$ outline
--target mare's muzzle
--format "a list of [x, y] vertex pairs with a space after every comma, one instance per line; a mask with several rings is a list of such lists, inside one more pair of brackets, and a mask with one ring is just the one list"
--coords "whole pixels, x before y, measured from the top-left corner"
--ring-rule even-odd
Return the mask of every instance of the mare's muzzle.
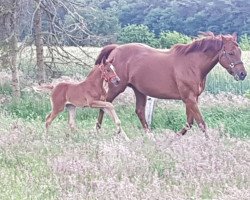
[[244, 80], [247, 75], [247, 72], [245, 71], [241, 71], [243, 72], [240, 72], [238, 76], [239, 76], [239, 80]]

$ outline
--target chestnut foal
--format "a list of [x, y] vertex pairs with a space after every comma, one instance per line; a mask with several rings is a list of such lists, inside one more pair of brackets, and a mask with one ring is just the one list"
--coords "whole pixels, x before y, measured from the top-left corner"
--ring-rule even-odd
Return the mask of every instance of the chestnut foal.
[[108, 112], [112, 118], [117, 127], [117, 133], [122, 133], [126, 140], [128, 140], [128, 138], [124, 132], [121, 127], [121, 123], [114, 109], [114, 105], [109, 102], [106, 102], [106, 97], [108, 90], [108, 83], [110, 82], [115, 85], [119, 85], [120, 79], [116, 74], [114, 66], [112, 65], [112, 61], [108, 61], [104, 57], [100, 65], [96, 65], [92, 71], [89, 74], [85, 80], [77, 84], [73, 83], [60, 83], [53, 88], [53, 86], [47, 86], [47, 88], [52, 89], [51, 100], [52, 110], [46, 119], [46, 130], [51, 125], [52, 121], [56, 118], [59, 113], [63, 111], [65, 106], [66, 106], [69, 112], [69, 124], [70, 128], [74, 130], [76, 127], [75, 121], [76, 113], [76, 107], [83, 107], [100, 108]]

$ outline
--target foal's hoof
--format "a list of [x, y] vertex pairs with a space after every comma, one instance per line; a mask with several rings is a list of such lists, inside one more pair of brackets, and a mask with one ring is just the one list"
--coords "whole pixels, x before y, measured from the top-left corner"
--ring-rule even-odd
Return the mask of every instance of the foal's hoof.
[[205, 132], [205, 136], [206, 140], [210, 140], [210, 136], [206, 133], [208, 132]]
[[125, 132], [122, 128], [119, 128], [117, 132], [117, 134], [121, 135], [126, 141], [130, 141], [130, 140]]
[[96, 129], [97, 134], [101, 128], [101, 124], [97, 122], [96, 124], [96, 128], [95, 126]]

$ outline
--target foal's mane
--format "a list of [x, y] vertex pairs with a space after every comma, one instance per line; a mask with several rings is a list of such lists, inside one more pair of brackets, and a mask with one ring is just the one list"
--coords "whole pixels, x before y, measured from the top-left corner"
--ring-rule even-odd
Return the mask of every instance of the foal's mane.
[[95, 71], [99, 66], [100, 65], [95, 65], [92, 69], [87, 76], [88, 77], [94, 73], [92, 72], [96, 72]]
[[215, 36], [212, 32], [202, 32], [200, 36], [191, 43], [189, 44], [177, 44], [173, 46], [170, 50], [176, 52], [176, 53], [181, 55], [185, 55], [188, 53], [198, 51], [205, 52], [209, 50], [219, 50], [222, 48], [222, 44], [223, 44], [221, 35], [219, 35]]

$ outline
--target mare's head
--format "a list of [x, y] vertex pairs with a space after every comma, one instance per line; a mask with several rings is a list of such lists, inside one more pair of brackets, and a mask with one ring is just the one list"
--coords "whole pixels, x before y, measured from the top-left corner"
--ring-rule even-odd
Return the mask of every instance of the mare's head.
[[246, 69], [245, 71], [244, 65], [241, 59], [241, 50], [237, 42], [237, 35], [235, 34], [231, 35], [225, 36], [221, 35], [222, 41], [222, 48], [219, 54], [219, 62], [237, 81], [240, 80], [244, 80], [247, 74]]
[[105, 56], [102, 60], [102, 61], [99, 67], [100, 68], [102, 73], [102, 77], [105, 81], [110, 82], [114, 84], [116, 87], [119, 84], [120, 80], [120, 78], [118, 76], [115, 71], [115, 67], [112, 65], [113, 59], [111, 60], [106, 60]]

